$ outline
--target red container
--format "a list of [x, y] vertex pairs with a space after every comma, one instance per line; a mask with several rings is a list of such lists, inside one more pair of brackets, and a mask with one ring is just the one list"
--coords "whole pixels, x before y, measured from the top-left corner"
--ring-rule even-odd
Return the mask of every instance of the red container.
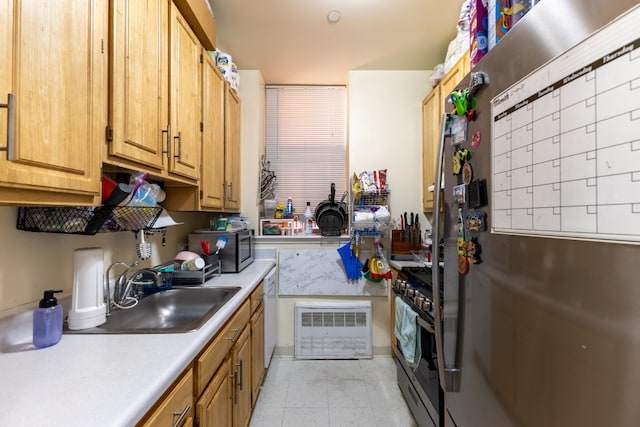
[[103, 175], [102, 178], [102, 202], [104, 205], [109, 198], [114, 189], [117, 187], [117, 183], [115, 181], [108, 177]]

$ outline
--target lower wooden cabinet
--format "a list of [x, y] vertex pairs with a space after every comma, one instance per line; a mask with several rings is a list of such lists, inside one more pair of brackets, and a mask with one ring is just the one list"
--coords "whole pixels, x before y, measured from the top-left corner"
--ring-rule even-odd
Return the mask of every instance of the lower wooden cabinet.
[[247, 427], [265, 373], [264, 362], [264, 308], [262, 300], [263, 287], [261, 283], [195, 358], [188, 369], [139, 424], [139, 426], [185, 426], [196, 425], [202, 427]]
[[230, 370], [231, 360], [228, 356], [196, 403], [196, 411], [198, 419], [198, 425], [202, 427], [223, 426], [232, 426], [232, 414], [231, 395], [233, 379], [233, 375]]
[[265, 335], [264, 310], [264, 305], [260, 304], [256, 310], [252, 315], [251, 320], [251, 336], [252, 368], [251, 372], [252, 396], [252, 407], [255, 406], [265, 374], [265, 344], [264, 339]]
[[264, 351], [265, 342], [264, 341], [265, 332], [264, 315], [264, 284], [262, 281], [253, 291], [250, 297], [251, 317], [250, 324], [251, 328], [250, 332], [251, 338], [251, 358], [252, 362], [251, 373], [251, 383], [252, 397], [251, 401], [252, 407], [255, 406], [263, 379], [265, 374]]
[[244, 427], [248, 426], [251, 415], [251, 343], [249, 339], [249, 327], [247, 327], [239, 338], [233, 350], [233, 364], [232, 368], [235, 382], [235, 391], [232, 395], [233, 405], [233, 427]]
[[138, 425], [143, 427], [178, 426], [184, 427], [193, 425], [193, 373], [190, 367], [165, 394], [158, 402], [153, 410]]

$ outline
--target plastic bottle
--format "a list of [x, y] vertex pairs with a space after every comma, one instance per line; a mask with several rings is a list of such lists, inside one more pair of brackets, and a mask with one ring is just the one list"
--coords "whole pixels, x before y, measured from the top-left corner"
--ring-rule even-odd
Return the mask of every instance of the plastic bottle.
[[310, 205], [310, 202], [307, 202], [307, 203], [304, 215], [305, 219], [305, 223], [304, 234], [312, 234], [313, 232], [313, 216]]
[[57, 304], [57, 300], [54, 296], [54, 293], [63, 292], [60, 290], [48, 290], [44, 292], [43, 298], [39, 303], [39, 308], [34, 311], [33, 320], [33, 343], [36, 347], [43, 348], [57, 344], [61, 338], [63, 325], [63, 310], [62, 306]]
[[292, 218], [293, 216], [294, 209], [292, 199], [290, 196], [287, 201], [286, 207], [285, 210], [285, 218]]

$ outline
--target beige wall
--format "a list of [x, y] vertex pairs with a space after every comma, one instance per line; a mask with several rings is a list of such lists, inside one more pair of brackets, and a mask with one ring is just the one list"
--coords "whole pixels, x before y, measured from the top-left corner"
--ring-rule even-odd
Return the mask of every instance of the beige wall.
[[242, 214], [248, 218], [252, 228], [257, 230], [259, 226], [259, 187], [258, 187], [261, 157], [264, 152], [265, 140], [265, 84], [260, 70], [239, 70], [240, 81], [239, 92], [241, 103], [241, 153], [242, 175]]
[[[348, 136], [349, 142], [349, 173], [387, 168], [391, 189], [390, 208], [393, 216], [397, 216], [401, 212], [422, 212], [421, 175], [421, 101], [431, 88], [429, 82], [430, 71], [350, 71], [348, 84], [349, 110]], [[294, 343], [294, 308], [297, 301], [310, 301], [327, 298], [299, 297], [279, 297], [278, 302], [278, 351], [282, 354], [292, 354]], [[373, 303], [373, 338], [374, 354], [389, 354], [389, 306], [387, 297], [366, 298]], [[249, 141], [243, 136], [243, 152], [263, 152], [263, 147], [258, 140]], [[308, 244], [297, 243], [272, 245], [259, 243], [259, 247], [279, 248], [310, 248]], [[244, 75], [242, 76], [241, 93], [244, 105], [247, 98]], [[247, 187], [248, 183], [243, 182], [243, 198]], [[263, 90], [263, 86], [254, 85], [255, 89]], [[258, 100], [256, 96], [248, 98]], [[341, 299], [359, 299], [346, 297]]]
[[[0, 207], [0, 295], [0, 317], [33, 307], [42, 297], [42, 292], [47, 289], [60, 289], [65, 291], [62, 297], [71, 295], [73, 276], [73, 250], [77, 248], [94, 247], [103, 247], [105, 254], [105, 268], [113, 261], [123, 261], [130, 263], [138, 259], [135, 250], [136, 239], [133, 232], [102, 233], [94, 236], [27, 232], [16, 229], [17, 207]], [[186, 223], [168, 229], [166, 247], [161, 246], [161, 235], [150, 236], [147, 240], [152, 243], [152, 256], [149, 260], [140, 262], [140, 266], [151, 266], [173, 259], [179, 244], [186, 244], [186, 236], [191, 229], [206, 226], [209, 215], [193, 213], [170, 213], [176, 221]]]
[[[422, 212], [422, 147], [421, 114], [422, 100], [431, 89], [429, 81], [431, 71], [350, 71], [349, 76], [349, 169], [351, 173], [386, 168], [391, 192], [389, 206], [394, 220], [403, 212]], [[425, 217], [421, 216], [421, 222], [425, 224]]]

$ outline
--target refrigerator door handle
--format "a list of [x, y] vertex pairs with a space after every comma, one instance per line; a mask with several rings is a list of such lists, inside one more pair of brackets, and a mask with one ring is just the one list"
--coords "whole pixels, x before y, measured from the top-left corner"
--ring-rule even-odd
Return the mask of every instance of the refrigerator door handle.
[[[434, 302], [434, 318], [438, 371], [441, 386], [445, 392], [457, 392], [460, 388], [460, 382], [461, 370], [456, 365], [454, 353], [454, 364], [447, 364], [447, 356], [444, 351], [444, 346], [443, 323], [444, 319], [442, 307], [444, 307], [443, 302], [443, 295], [441, 295], [440, 286], [433, 286]], [[442, 193], [445, 141], [447, 123], [451, 116], [445, 113], [442, 118], [439, 148], [437, 154], [436, 181], [435, 185], [434, 198], [433, 254], [434, 264], [440, 259], [440, 242], [442, 235], [440, 228], [440, 213], [443, 202], [442, 197]], [[432, 281], [435, 285], [440, 283], [440, 268], [432, 268]], [[459, 321], [458, 324], [458, 329], [460, 328]], [[455, 342], [459, 342], [456, 337]]]

